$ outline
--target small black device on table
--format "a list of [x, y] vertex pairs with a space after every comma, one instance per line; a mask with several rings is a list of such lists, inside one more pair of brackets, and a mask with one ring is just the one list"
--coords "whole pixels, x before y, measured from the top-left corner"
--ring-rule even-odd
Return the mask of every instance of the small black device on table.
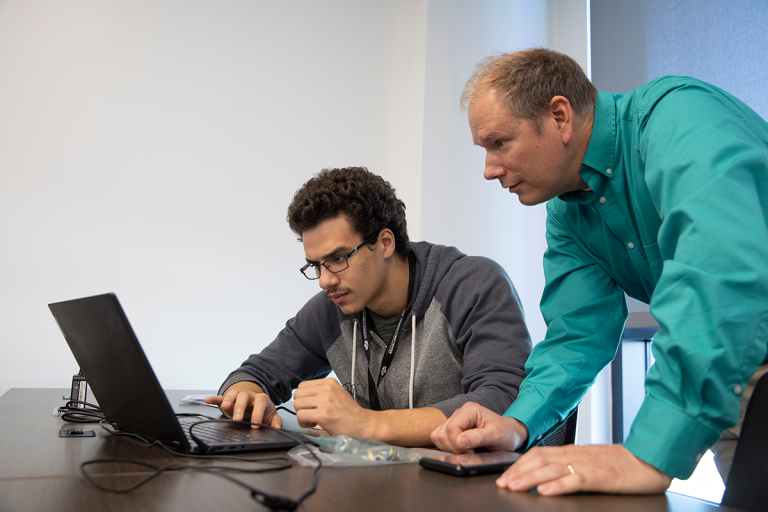
[[486, 452], [463, 454], [450, 455], [435, 457], [427, 457], [420, 459], [419, 464], [425, 468], [442, 472], [457, 476], [471, 476], [496, 473], [500, 473], [504, 471], [516, 461], [523, 454], [519, 453], [504, 451], [497, 451], [495, 452]]

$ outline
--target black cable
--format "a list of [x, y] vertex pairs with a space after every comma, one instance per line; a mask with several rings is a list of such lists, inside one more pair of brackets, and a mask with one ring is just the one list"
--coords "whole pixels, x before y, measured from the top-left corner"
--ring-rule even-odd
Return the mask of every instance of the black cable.
[[[70, 423], [95, 423], [103, 421], [105, 418], [99, 406], [87, 402], [70, 399], [62, 406], [57, 409], [60, 414], [63, 421]], [[81, 405], [84, 407], [77, 407]]]
[[[247, 423], [275, 431], [296, 441], [307, 449], [318, 463], [312, 475], [312, 487], [295, 501], [265, 493], [219, 471], [227, 469], [242, 472], [255, 473], [281, 470], [291, 467], [292, 463], [287, 456], [254, 458], [241, 457], [235, 460], [243, 462], [271, 463], [282, 460], [282, 465], [268, 468], [248, 469], [224, 466], [201, 467], [179, 463], [170, 463], [164, 466], [157, 466], [139, 461], [124, 459], [95, 459], [81, 464], [81, 471], [86, 479], [99, 489], [121, 493], [130, 492], [150, 481], [166, 471], [183, 470], [208, 471], [250, 490], [253, 498], [271, 509], [294, 510], [309, 496], [317, 490], [317, 474], [322, 464], [320, 460], [303, 439], [269, 425], [257, 423]], [[139, 439], [150, 447], [157, 445], [175, 456], [213, 460], [233, 460], [229, 457], [217, 455], [200, 455], [177, 452], [157, 440], [151, 442], [140, 435], [120, 430], [115, 424], [106, 420], [99, 406], [78, 400], [69, 400], [66, 404], [58, 409], [63, 420], [72, 423], [89, 423], [98, 422], [101, 428], [113, 435], [123, 435]], [[114, 463], [116, 462], [141, 465], [154, 469], [153, 473], [128, 488], [113, 488], [97, 483], [84, 468], [89, 465], [99, 463]], [[222, 420], [198, 413], [177, 413], [176, 416], [203, 417], [208, 419], [190, 425], [189, 430], [190, 436], [197, 444], [203, 444], [193, 433], [193, 427], [205, 423], [232, 423], [247, 424], [243, 422], [235, 422], [231, 420]], [[278, 405], [277, 409], [296, 415], [296, 411]], [[109, 424], [111, 428], [107, 428], [104, 424]]]
[[[252, 488], [251, 491], [252, 497], [270, 508], [284, 510], [294, 510], [308, 497], [316, 491], [317, 487], [317, 474], [322, 466], [320, 458], [314, 453], [309, 445], [301, 436], [261, 423], [229, 420], [206, 420], [191, 424], [189, 430], [190, 436], [197, 444], [204, 444], [195, 435], [193, 431], [194, 427], [206, 423], [233, 423], [243, 425], [254, 425], [274, 431], [297, 442], [307, 450], [317, 462], [318, 464], [312, 474], [312, 487], [295, 501], [283, 498], [272, 496]], [[285, 507], [293, 504], [292, 508]]]
[[[124, 435], [141, 440], [150, 447], [159, 446], [173, 455], [199, 459], [267, 463], [282, 461], [282, 465], [264, 468], [247, 468], [227, 466], [203, 466], [174, 462], [169, 463], [164, 466], [157, 466], [144, 462], [125, 459], [98, 459], [82, 462], [81, 471], [85, 479], [101, 490], [119, 493], [128, 493], [142, 486], [166, 471], [188, 470], [209, 472], [249, 490], [253, 499], [273, 510], [293, 511], [317, 489], [318, 482], [317, 475], [322, 465], [321, 460], [301, 437], [265, 424], [216, 419], [210, 419], [192, 423], [189, 427], [190, 437], [199, 444], [204, 444], [192, 433], [195, 426], [206, 423], [236, 423], [242, 425], [254, 425], [275, 431], [296, 441], [308, 450], [318, 463], [312, 474], [312, 486], [296, 500], [268, 494], [222, 472], [226, 470], [248, 473], [256, 473], [276, 471], [292, 467], [292, 462], [287, 456], [252, 458], [239, 457], [234, 459], [230, 456], [189, 454], [177, 452], [157, 440], [151, 442], [140, 435], [120, 430], [112, 423], [106, 420], [99, 421], [99, 425], [106, 431], [114, 435]], [[154, 472], [129, 487], [121, 488], [106, 486], [95, 481], [91, 475], [86, 471], [86, 467], [96, 463], [106, 464], [113, 463], [134, 464], [153, 469]], [[208, 417], [200, 414], [181, 413], [178, 415]], [[107, 428], [104, 424], [109, 424], [111, 428]]]

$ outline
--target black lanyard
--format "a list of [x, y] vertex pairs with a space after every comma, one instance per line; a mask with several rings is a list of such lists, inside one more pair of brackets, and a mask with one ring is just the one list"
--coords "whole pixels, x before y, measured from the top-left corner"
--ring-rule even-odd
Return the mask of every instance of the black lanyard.
[[369, 399], [370, 406], [372, 410], [381, 410], [377, 392], [378, 387], [385, 376], [390, 365], [394, 357], [398, 344], [397, 342], [404, 318], [405, 318], [410, 310], [411, 301], [414, 283], [416, 260], [412, 253], [408, 253], [409, 269], [409, 278], [407, 302], [408, 305], [401, 315], [394, 333], [390, 342], [383, 356], [377, 381], [375, 384], [370, 368], [370, 350], [368, 321], [370, 320], [371, 329], [375, 333], [375, 327], [370, 317], [370, 313], [367, 307], [362, 311], [362, 335], [364, 343], [364, 350], [368, 363], [368, 377]]

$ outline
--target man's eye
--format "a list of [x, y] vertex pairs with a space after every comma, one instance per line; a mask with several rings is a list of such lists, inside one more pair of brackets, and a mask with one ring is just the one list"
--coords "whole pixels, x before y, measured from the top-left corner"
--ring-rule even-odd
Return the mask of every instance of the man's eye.
[[503, 146], [504, 142], [500, 140], [498, 140], [494, 142], [494, 145], [498, 148], [504, 147]]
[[340, 255], [336, 256], [335, 256], [329, 259], [329, 262], [333, 264], [338, 264], [343, 263], [343, 262], [345, 259], [345, 257]]

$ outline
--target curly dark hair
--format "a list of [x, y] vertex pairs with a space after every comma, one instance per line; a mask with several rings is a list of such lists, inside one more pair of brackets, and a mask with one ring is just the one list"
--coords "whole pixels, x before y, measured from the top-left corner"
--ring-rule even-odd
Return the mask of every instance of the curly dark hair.
[[404, 203], [396, 197], [394, 188], [386, 180], [362, 167], [350, 167], [339, 169], [324, 169], [303, 185], [296, 193], [288, 209], [287, 218], [291, 230], [298, 235], [301, 241], [302, 233], [317, 226], [323, 221], [344, 215], [348, 218], [353, 228], [363, 237], [368, 237], [384, 228], [389, 228], [394, 234], [396, 251], [401, 257], [406, 257], [409, 245]]

